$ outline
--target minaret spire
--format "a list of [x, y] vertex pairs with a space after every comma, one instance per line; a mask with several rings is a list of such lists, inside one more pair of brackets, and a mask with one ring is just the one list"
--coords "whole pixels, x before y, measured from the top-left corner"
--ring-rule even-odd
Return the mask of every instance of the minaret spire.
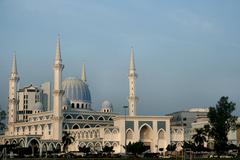
[[9, 135], [13, 135], [15, 132], [14, 125], [12, 125], [16, 122], [17, 118], [16, 114], [17, 110], [17, 106], [18, 102], [17, 97], [17, 89], [19, 78], [17, 71], [16, 53], [14, 51], [14, 56], [13, 56], [11, 72], [9, 82], [9, 90], [8, 107], [8, 127]]
[[83, 64], [82, 69], [82, 78], [81, 76], [82, 81], [86, 82], [87, 81], [86, 76], [85, 64]]
[[129, 116], [134, 116], [136, 115], [136, 111], [138, 98], [135, 93], [135, 81], [137, 77], [135, 65], [134, 56], [134, 50], [132, 46], [131, 48], [130, 63], [128, 79], [129, 79], [129, 95], [128, 100]]
[[62, 71], [64, 67], [64, 66], [62, 63], [61, 54], [60, 41], [60, 37], [58, 34], [57, 42], [55, 59], [54, 70], [54, 85], [53, 108], [54, 116], [53, 131], [54, 129], [53, 138], [55, 140], [61, 140], [62, 136], [62, 116], [63, 118], [62, 111], [62, 99], [64, 92], [62, 89]]
[[12, 64], [12, 69], [11, 74], [17, 74], [17, 70], [16, 57], [16, 52], [14, 52], [14, 54]]
[[135, 67], [134, 54], [134, 49], [135, 48], [131, 47], [131, 51], [130, 64], [130, 68], [128, 69], [133, 70], [135, 71]]
[[56, 48], [55, 62], [55, 64], [58, 63], [62, 62], [61, 55], [60, 41], [60, 34], [58, 34]]

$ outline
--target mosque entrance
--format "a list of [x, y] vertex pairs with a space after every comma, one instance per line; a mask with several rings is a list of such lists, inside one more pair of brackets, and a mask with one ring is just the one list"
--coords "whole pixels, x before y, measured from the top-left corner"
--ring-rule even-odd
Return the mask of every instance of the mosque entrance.
[[143, 142], [146, 147], [151, 150], [152, 146], [153, 138], [153, 132], [151, 127], [147, 125], [145, 125], [141, 128], [140, 133], [140, 141]]
[[36, 139], [32, 139], [29, 144], [29, 148], [30, 147], [32, 152], [32, 156], [37, 157], [39, 157], [39, 151], [40, 153], [39, 147], [39, 143]]

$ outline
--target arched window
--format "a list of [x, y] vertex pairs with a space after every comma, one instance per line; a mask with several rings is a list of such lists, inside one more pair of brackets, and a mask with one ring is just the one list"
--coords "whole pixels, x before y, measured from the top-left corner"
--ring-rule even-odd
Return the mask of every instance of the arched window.
[[78, 119], [83, 119], [83, 117], [81, 115], [76, 118]]
[[72, 119], [73, 118], [69, 115], [68, 115], [64, 118], [68, 119]]
[[77, 104], [77, 108], [81, 107], [80, 106], [78, 102]]
[[71, 104], [72, 108], [76, 107], [75, 106], [74, 103]]
[[85, 104], [85, 108], [87, 109], [87, 104]]
[[89, 120], [94, 120], [93, 116], [89, 116], [88, 119]]
[[76, 123], [72, 128], [73, 129], [79, 129], [79, 127]]
[[99, 117], [98, 120], [104, 120], [104, 118], [103, 117]]
[[83, 109], [84, 108], [84, 104], [81, 104], [81, 108]]
[[89, 125], [85, 125], [84, 128], [90, 128], [90, 126]]

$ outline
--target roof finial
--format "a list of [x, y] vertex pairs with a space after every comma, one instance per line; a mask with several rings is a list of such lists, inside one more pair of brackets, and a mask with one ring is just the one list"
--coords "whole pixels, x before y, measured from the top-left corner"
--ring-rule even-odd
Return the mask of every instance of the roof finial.
[[55, 62], [59, 62], [60, 61], [61, 63], [61, 54], [60, 41], [60, 34], [58, 34], [57, 39], [56, 52]]
[[83, 64], [82, 69], [82, 78], [81, 76], [82, 81], [86, 82], [87, 81], [86, 76], [85, 64]]
[[16, 56], [16, 52], [14, 51], [13, 59], [12, 64], [12, 69], [11, 73], [13, 74], [17, 74], [17, 69]]
[[135, 70], [135, 66], [134, 55], [134, 49], [135, 48], [131, 47], [131, 51], [130, 64], [130, 68], [128, 69], [132, 70]]

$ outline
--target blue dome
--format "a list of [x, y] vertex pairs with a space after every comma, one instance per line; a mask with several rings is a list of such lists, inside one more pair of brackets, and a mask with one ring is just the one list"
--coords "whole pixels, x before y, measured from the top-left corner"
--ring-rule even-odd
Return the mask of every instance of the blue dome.
[[77, 100], [85, 102], [91, 103], [91, 97], [89, 89], [87, 84], [81, 80], [77, 78], [73, 77], [68, 77], [70, 78], [65, 79], [62, 83], [63, 90], [65, 91], [65, 95], [64, 95], [67, 99], [72, 100]]
[[111, 109], [113, 109], [112, 104], [110, 101], [106, 100], [102, 102], [102, 104], [101, 108], [103, 109], [104, 108], [113, 110]]

